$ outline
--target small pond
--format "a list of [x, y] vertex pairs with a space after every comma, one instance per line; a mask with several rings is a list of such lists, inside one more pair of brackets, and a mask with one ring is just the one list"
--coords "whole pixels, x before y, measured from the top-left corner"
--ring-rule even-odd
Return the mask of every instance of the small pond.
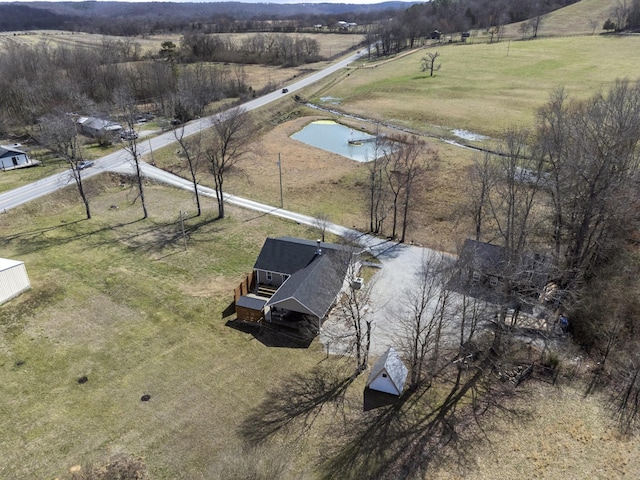
[[[350, 128], [333, 121], [325, 120], [320, 120], [311, 123], [301, 130], [290, 137], [294, 139], [315, 147], [341, 155], [360, 162], [366, 162], [374, 159], [375, 151], [375, 136], [359, 131]], [[383, 152], [377, 152], [379, 156]]]

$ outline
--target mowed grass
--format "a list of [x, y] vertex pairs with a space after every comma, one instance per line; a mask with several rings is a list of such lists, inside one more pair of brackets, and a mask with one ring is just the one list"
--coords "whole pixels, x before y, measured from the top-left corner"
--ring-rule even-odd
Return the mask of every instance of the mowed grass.
[[[142, 457], [155, 478], [213, 478], [217, 467], [238, 452], [242, 443], [236, 431], [240, 422], [274, 385], [293, 373], [309, 369], [325, 356], [315, 343], [309, 349], [269, 348], [250, 335], [228, 327], [222, 313], [233, 299], [233, 288], [250, 269], [265, 238], [271, 235], [305, 235], [304, 227], [246, 211], [229, 208], [229, 219], [213, 221], [213, 203], [204, 201], [206, 213], [202, 219], [188, 218], [185, 223], [190, 238], [185, 252], [178, 217], [180, 210], [193, 211], [193, 200], [189, 194], [156, 185], [146, 186], [151, 218], [142, 222], [140, 204], [132, 205], [133, 192], [104, 176], [93, 180], [93, 220], [83, 220], [83, 211], [71, 188], [1, 215], [2, 256], [25, 261], [33, 289], [0, 308], [0, 446], [0, 478], [52, 478], [64, 475], [72, 465], [103, 462], [116, 452]], [[142, 394], [152, 395], [150, 402], [140, 402]], [[89, 377], [86, 384], [76, 382], [81, 375]]]
[[[320, 94], [341, 99], [341, 109], [356, 114], [425, 131], [434, 125], [446, 129], [462, 129], [498, 137], [509, 126], [529, 126], [534, 122], [537, 109], [547, 102], [553, 89], [564, 88], [571, 97], [583, 99], [610, 85], [617, 79], [627, 78], [633, 80], [640, 78], [640, 39], [633, 37], [587, 36], [584, 37], [546, 38], [533, 41], [507, 41], [493, 44], [445, 45], [436, 48], [422, 49], [394, 61], [384, 63], [375, 68], [354, 69]], [[428, 53], [439, 52], [437, 62], [442, 66], [431, 78], [427, 72], [421, 72], [421, 59]]]
[[[213, 221], [211, 200], [204, 201], [205, 217], [187, 218], [188, 244], [185, 252], [177, 212], [193, 212], [193, 199], [187, 193], [149, 183], [146, 190], [151, 218], [142, 222], [140, 206], [132, 203], [133, 192], [116, 178], [105, 175], [91, 181], [94, 218], [87, 222], [71, 188], [2, 215], [0, 231], [4, 256], [25, 260], [33, 288], [0, 308], [0, 429], [0, 478], [69, 478], [71, 466], [103, 463], [118, 453], [142, 458], [154, 479], [206, 479], [249, 478], [251, 472], [277, 472], [280, 479], [320, 478], [325, 463], [376, 418], [376, 411], [362, 413], [363, 374], [349, 387], [341, 409], [312, 407], [306, 425], [291, 417], [291, 425], [255, 451], [245, 445], [248, 418], [256, 420], [255, 433], [266, 426], [259, 424], [263, 400], [286, 400], [291, 392], [300, 395], [304, 379], [309, 383], [305, 402], [327, 393], [313, 381], [318, 372], [348, 368], [337, 359], [327, 360], [316, 341], [307, 348], [268, 347], [252, 336], [227, 326], [223, 313], [242, 274], [250, 269], [266, 235], [307, 235], [305, 227], [229, 206], [229, 219]], [[631, 473], [637, 470], [638, 444], [610, 434], [607, 413], [595, 399], [583, 402], [579, 389], [564, 391], [560, 402], [557, 387], [523, 388], [519, 407], [535, 412], [534, 416], [500, 417], [486, 427], [491, 445], [477, 444], [463, 460], [443, 455], [442, 464], [428, 478], [496, 478], [497, 467], [501, 478], [531, 477], [566, 478], [565, 472], [579, 472], [580, 478]], [[152, 396], [148, 402], [139, 401], [143, 393]], [[83, 375], [89, 379], [82, 385], [77, 380]], [[269, 470], [270, 462], [283, 467]]]

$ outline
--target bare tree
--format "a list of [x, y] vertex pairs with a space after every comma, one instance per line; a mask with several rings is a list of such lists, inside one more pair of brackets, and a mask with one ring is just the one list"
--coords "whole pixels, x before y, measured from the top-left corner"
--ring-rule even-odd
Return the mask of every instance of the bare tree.
[[56, 115], [52, 114], [46, 115], [40, 119], [40, 134], [39, 138], [40, 142], [52, 151], [64, 158], [70, 166], [70, 171], [84, 205], [87, 219], [91, 219], [91, 212], [88, 197], [83, 184], [81, 168], [83, 161], [82, 150], [75, 120], [72, 116], [62, 113]]
[[469, 208], [474, 222], [475, 240], [480, 241], [483, 233], [484, 223], [488, 216], [487, 209], [489, 198], [489, 194], [493, 190], [496, 177], [495, 171], [492, 160], [492, 153], [486, 152], [481, 155], [478, 154], [474, 156], [474, 162], [470, 169], [469, 176], [470, 183]]
[[422, 140], [407, 136], [401, 136], [393, 139], [393, 146], [385, 151], [384, 171], [390, 193], [392, 216], [392, 238], [396, 237], [400, 216], [402, 220], [400, 242], [405, 240], [410, 208], [412, 204], [415, 183], [422, 179], [427, 171], [434, 169], [438, 159], [436, 151], [432, 149]]
[[543, 173], [544, 162], [540, 157], [531, 155], [529, 151], [529, 133], [525, 130], [509, 130], [506, 135], [505, 145], [501, 149], [500, 154], [495, 157], [497, 173], [500, 177], [499, 181], [493, 181], [493, 192], [487, 196], [489, 212], [500, 239], [510, 258], [514, 259], [521, 255], [524, 251], [534, 226], [535, 201], [544, 184], [545, 177]]
[[205, 151], [205, 156], [209, 162], [210, 168], [214, 178], [219, 218], [225, 218], [223, 184], [229, 172], [238, 167], [238, 163], [247, 152], [255, 129], [248, 113], [240, 108], [235, 108], [215, 115], [211, 121], [211, 128], [213, 136], [210, 146]]
[[144, 193], [143, 176], [141, 168], [142, 161], [138, 146], [138, 135], [135, 128], [136, 124], [137, 106], [134, 98], [127, 90], [121, 89], [116, 94], [115, 100], [120, 112], [120, 116], [124, 125], [128, 129], [123, 133], [122, 140], [124, 148], [131, 156], [131, 162], [134, 169], [136, 185], [138, 190], [137, 198], [140, 199], [143, 212], [143, 219], [149, 218]]
[[327, 229], [331, 223], [329, 215], [323, 212], [317, 212], [314, 216], [313, 227], [320, 232], [321, 237], [321, 241], [324, 242], [325, 240], [325, 236]]
[[421, 69], [422, 73], [423, 72], [429, 71], [432, 78], [434, 71], [438, 71], [441, 67], [441, 64], [436, 64], [436, 59], [441, 55], [437, 51], [435, 52], [429, 52], [426, 56], [422, 58]]
[[407, 229], [410, 217], [410, 213], [416, 191], [415, 187], [422, 182], [424, 187], [424, 181], [427, 174], [435, 171], [439, 159], [437, 151], [420, 139], [412, 138], [404, 152], [404, 170], [406, 174], [406, 182], [404, 188], [402, 230], [400, 242], [404, 242], [406, 238]]
[[179, 144], [186, 159], [193, 187], [197, 210], [197, 216], [201, 216], [201, 205], [199, 195], [197, 177], [197, 170], [202, 160], [203, 155], [202, 148], [202, 134], [199, 132], [191, 138], [185, 138], [184, 129], [184, 124], [179, 128], [174, 129], [174, 136]]
[[640, 82], [617, 81], [606, 93], [599, 93], [586, 102], [568, 102], [562, 91], [556, 92], [549, 103], [540, 110], [537, 143], [551, 174], [550, 183], [552, 206], [552, 234], [556, 259], [561, 271], [560, 286], [565, 291], [580, 283], [629, 233], [628, 229], [633, 228], [638, 196], [636, 184], [640, 164]]
[[368, 171], [368, 190], [370, 231], [374, 233], [378, 233], [382, 231], [383, 225], [387, 212], [387, 191], [385, 181], [385, 175], [387, 156], [383, 154], [386, 150], [392, 148], [380, 134], [376, 130], [376, 140], [373, 155], [373, 159], [366, 163]]
[[627, 26], [629, 15], [631, 11], [631, 3], [626, 0], [616, 0], [615, 5], [611, 9], [611, 13], [615, 20], [616, 27], [616, 31], [624, 30]]
[[451, 313], [452, 293], [446, 289], [447, 270], [449, 266], [442, 256], [438, 254], [424, 254], [420, 265], [417, 269], [414, 283], [406, 290], [404, 300], [396, 306], [395, 318], [402, 330], [399, 340], [402, 350], [409, 363], [409, 388], [414, 391], [424, 382], [430, 384], [431, 380], [436, 376], [443, 359], [442, 351], [445, 346], [445, 342], [450, 323], [453, 319]]
[[349, 333], [346, 339], [350, 353], [354, 354], [356, 365], [356, 373], [359, 373], [367, 368], [371, 339], [371, 333], [373, 322], [373, 317], [370, 308], [371, 293], [373, 285], [371, 281], [363, 284], [358, 276], [360, 266], [356, 250], [347, 248], [339, 257], [339, 264], [343, 267], [340, 275], [344, 274], [344, 288], [335, 308], [335, 312], [342, 321], [346, 323]]
[[637, 428], [640, 423], [640, 355], [637, 354], [637, 347], [634, 352], [626, 358], [625, 365], [619, 370], [618, 377], [618, 387], [616, 399], [616, 408], [615, 412], [617, 417], [618, 427], [622, 433], [627, 434], [631, 433]]
[[537, 38], [539, 30], [543, 23], [543, 17], [544, 11], [540, 2], [533, 2], [533, 15], [528, 22], [531, 28], [532, 34], [532, 38]]

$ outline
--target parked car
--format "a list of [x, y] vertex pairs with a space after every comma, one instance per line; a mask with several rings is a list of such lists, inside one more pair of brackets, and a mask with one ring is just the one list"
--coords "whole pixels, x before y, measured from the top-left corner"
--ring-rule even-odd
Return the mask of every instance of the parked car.
[[283, 94], [288, 93], [288, 88], [283, 88], [282, 91]]
[[130, 140], [137, 139], [138, 137], [138, 133], [133, 130], [127, 130], [122, 132], [121, 133], [121, 139], [126, 140]]
[[77, 170], [83, 170], [90, 167], [94, 165], [94, 162], [92, 161], [82, 161], [77, 164]]

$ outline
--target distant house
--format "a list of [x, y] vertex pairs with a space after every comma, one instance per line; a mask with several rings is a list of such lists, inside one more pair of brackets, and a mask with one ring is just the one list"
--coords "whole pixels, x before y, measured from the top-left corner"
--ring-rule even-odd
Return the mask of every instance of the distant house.
[[393, 348], [389, 348], [377, 361], [371, 371], [366, 386], [371, 389], [399, 396], [402, 394], [408, 373], [408, 370], [397, 352]]
[[108, 135], [115, 135], [124, 129], [120, 124], [104, 119], [93, 117], [81, 117], [77, 119], [77, 123], [82, 133], [92, 137], [98, 137]]
[[36, 165], [38, 163], [33, 161], [28, 157], [27, 153], [17, 148], [21, 144], [16, 144], [12, 145], [0, 145], [0, 169], [5, 170], [28, 167]]
[[462, 280], [473, 285], [484, 286], [491, 288], [498, 288], [506, 279], [512, 284], [513, 288], [525, 291], [540, 292], [548, 282], [550, 269], [550, 259], [542, 254], [528, 252], [520, 255], [517, 259], [510, 259], [505, 249], [498, 245], [467, 239], [464, 244], [459, 256], [458, 263], [460, 274]]
[[355, 249], [346, 246], [289, 237], [267, 238], [255, 263], [251, 279], [247, 278], [235, 293], [236, 314], [239, 320], [251, 322], [269, 322], [296, 328], [312, 326], [319, 328], [336, 301], [338, 295], [344, 284]]
[[30, 283], [24, 263], [24, 262], [8, 259], [0, 258], [0, 304], [1, 304], [17, 296], [30, 288]]

